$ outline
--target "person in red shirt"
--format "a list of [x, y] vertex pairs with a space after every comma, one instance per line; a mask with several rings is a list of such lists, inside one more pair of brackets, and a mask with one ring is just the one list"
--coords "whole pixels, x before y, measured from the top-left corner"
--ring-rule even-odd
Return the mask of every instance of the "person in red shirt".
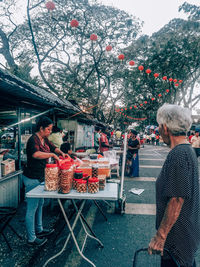
[[105, 128], [103, 129], [102, 130], [100, 139], [100, 143], [99, 150], [100, 148], [100, 152], [102, 155], [104, 151], [108, 151], [110, 146], [109, 147], [109, 142], [107, 136], [107, 129]]

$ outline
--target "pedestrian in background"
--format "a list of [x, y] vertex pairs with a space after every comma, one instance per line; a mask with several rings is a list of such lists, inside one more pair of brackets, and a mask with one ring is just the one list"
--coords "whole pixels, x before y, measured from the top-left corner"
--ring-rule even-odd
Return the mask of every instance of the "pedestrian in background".
[[191, 144], [193, 148], [195, 151], [197, 157], [200, 156], [200, 140], [199, 131], [195, 131], [195, 135], [191, 138]]
[[94, 147], [96, 151], [96, 153], [98, 153], [100, 141], [100, 136], [101, 138], [100, 133], [101, 132], [100, 128], [96, 127], [95, 129], [94, 138]]
[[149, 244], [149, 253], [161, 252], [161, 267], [169, 267], [178, 266], [168, 256], [164, 250], [164, 248], [169, 250], [181, 267], [195, 267], [195, 262], [194, 257], [200, 243], [200, 204], [199, 189], [198, 164], [196, 156], [191, 146], [187, 140], [186, 133], [190, 129], [192, 122], [191, 114], [190, 110], [177, 105], [164, 104], [157, 112], [157, 121], [159, 125], [159, 131], [164, 141], [171, 149], [165, 161], [160, 174], [156, 182], [156, 226], [157, 232]]
[[60, 148], [60, 147], [63, 142], [63, 136], [62, 132], [60, 128], [56, 126], [53, 126], [52, 130], [52, 134], [48, 137], [49, 141], [51, 141], [56, 147]]

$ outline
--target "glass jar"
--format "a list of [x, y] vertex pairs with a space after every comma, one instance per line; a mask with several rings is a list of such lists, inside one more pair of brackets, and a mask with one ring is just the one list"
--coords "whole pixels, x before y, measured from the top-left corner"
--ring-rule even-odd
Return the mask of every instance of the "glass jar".
[[46, 191], [54, 191], [58, 190], [59, 184], [59, 169], [57, 164], [46, 164], [45, 173], [45, 187], [44, 187]]
[[96, 165], [92, 165], [92, 177], [94, 177], [98, 178], [98, 164], [94, 164]]
[[60, 185], [59, 192], [64, 193], [64, 194], [69, 193], [72, 187], [73, 171], [73, 166], [69, 166], [65, 165], [67, 166], [62, 165], [61, 167], [60, 165]]
[[83, 171], [81, 170], [75, 170], [74, 173], [74, 178], [77, 179], [82, 179], [83, 177]]
[[97, 193], [99, 190], [99, 179], [95, 177], [91, 177], [93, 178], [89, 178], [88, 181], [88, 193]]
[[80, 179], [77, 181], [77, 185], [76, 188], [77, 192], [82, 193], [86, 193], [87, 191], [87, 181], [85, 180]]
[[106, 175], [100, 175], [98, 176], [99, 182], [99, 190], [104, 190], [105, 189], [106, 181]]

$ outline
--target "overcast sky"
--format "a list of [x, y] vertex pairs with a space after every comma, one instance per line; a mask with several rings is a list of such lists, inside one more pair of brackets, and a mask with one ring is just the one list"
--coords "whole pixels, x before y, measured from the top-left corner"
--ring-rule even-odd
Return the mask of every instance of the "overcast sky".
[[[178, 12], [178, 7], [183, 4], [186, 0], [100, 0], [98, 1], [106, 5], [110, 5], [116, 7], [134, 15], [144, 21], [143, 32], [145, 34], [151, 35], [153, 32], [157, 31], [170, 21], [171, 19], [175, 18], [180, 17], [184, 18], [183, 12]], [[200, 0], [187, 0], [187, 2], [199, 6], [200, 4]]]

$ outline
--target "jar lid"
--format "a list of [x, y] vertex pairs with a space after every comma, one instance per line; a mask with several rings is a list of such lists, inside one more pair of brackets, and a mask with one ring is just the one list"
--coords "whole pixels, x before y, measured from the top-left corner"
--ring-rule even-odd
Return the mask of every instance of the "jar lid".
[[66, 170], [71, 168], [71, 164], [63, 164], [61, 165], [60, 166], [61, 171], [62, 170]]
[[90, 183], [99, 182], [99, 179], [95, 177], [92, 177], [88, 179], [89, 184]]
[[84, 172], [81, 170], [76, 170], [73, 172], [78, 174]]
[[84, 173], [83, 176], [84, 178], [90, 176], [88, 174]]
[[54, 168], [59, 166], [56, 164], [46, 164], [46, 168]]
[[80, 184], [86, 184], [88, 182], [85, 180], [79, 179], [77, 182]]

